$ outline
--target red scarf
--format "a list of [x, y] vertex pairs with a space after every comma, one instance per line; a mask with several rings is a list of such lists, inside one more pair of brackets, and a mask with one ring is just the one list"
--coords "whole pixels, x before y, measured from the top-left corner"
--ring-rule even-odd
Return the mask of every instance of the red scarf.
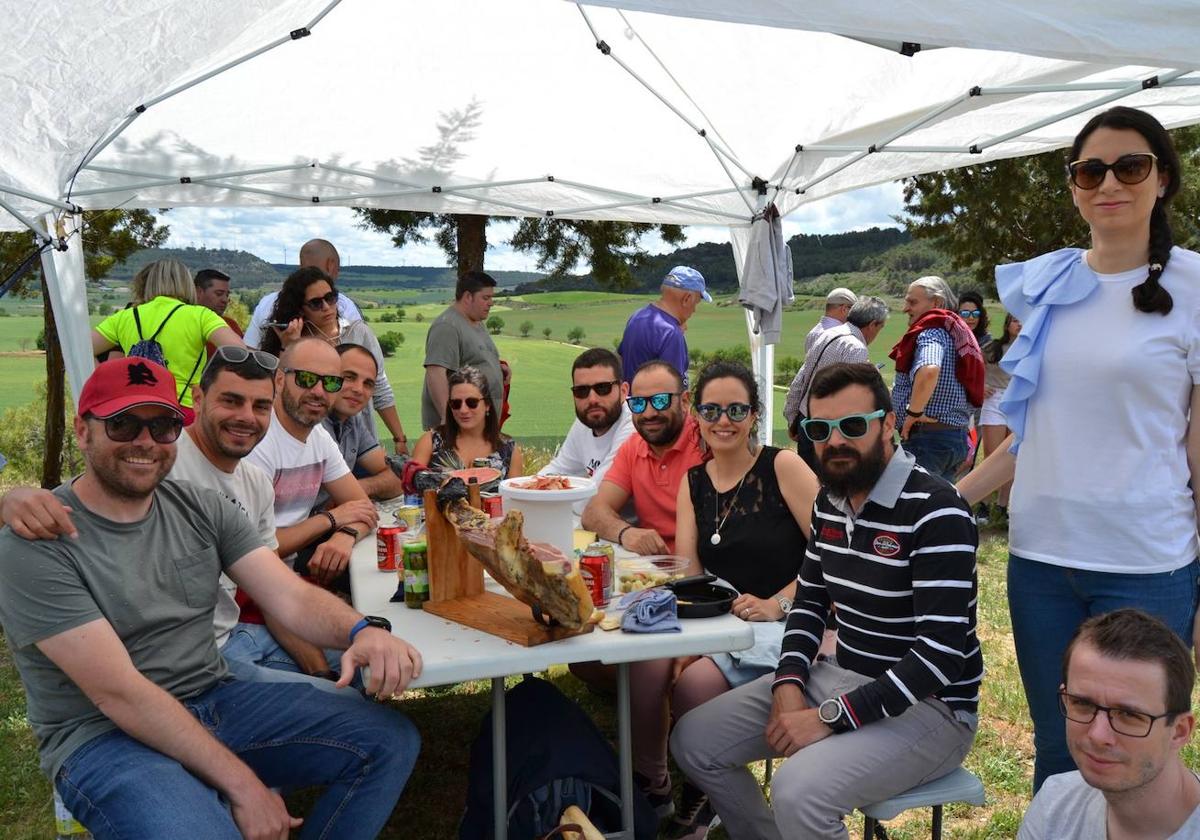
[[970, 403], [977, 408], [984, 402], [984, 384], [985, 366], [981, 350], [976, 337], [957, 313], [943, 309], [932, 309], [910, 326], [888, 355], [894, 360], [897, 373], [908, 373], [911, 369], [915, 354], [917, 337], [922, 332], [928, 329], [939, 328], [946, 330], [953, 341], [957, 358], [955, 370], [957, 380], [963, 387]]

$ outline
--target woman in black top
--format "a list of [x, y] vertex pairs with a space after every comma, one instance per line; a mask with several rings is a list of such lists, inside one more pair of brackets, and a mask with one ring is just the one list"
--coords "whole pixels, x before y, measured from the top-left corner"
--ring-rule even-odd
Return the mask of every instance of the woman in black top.
[[[723, 692], [772, 671], [777, 664], [784, 625], [804, 555], [813, 504], [819, 487], [815, 475], [795, 452], [758, 444], [755, 432], [760, 409], [758, 386], [753, 374], [739, 363], [715, 362], [704, 369], [697, 380], [694, 404], [703, 441], [713, 458], [691, 469], [678, 491], [676, 552], [690, 560], [688, 574], [714, 573], [740, 592], [732, 611], [740, 618], [755, 624], [755, 646], [743, 652], [633, 663], [632, 719], [635, 769], [642, 785], [660, 812], [670, 810], [666, 747], [670, 721]], [[677, 822], [695, 821], [700, 802], [686, 787]]]

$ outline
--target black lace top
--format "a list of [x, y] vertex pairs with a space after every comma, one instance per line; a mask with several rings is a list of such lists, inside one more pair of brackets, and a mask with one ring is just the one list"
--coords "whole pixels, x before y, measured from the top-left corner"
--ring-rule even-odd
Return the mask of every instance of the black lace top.
[[[696, 517], [699, 559], [705, 570], [724, 578], [740, 590], [761, 598], [772, 597], [797, 577], [804, 555], [806, 536], [784, 501], [776, 476], [774, 462], [780, 449], [764, 446], [741, 486], [718, 495], [702, 463], [688, 471], [689, 491]], [[720, 527], [720, 543], [714, 546], [710, 538], [723, 518], [725, 523]]]

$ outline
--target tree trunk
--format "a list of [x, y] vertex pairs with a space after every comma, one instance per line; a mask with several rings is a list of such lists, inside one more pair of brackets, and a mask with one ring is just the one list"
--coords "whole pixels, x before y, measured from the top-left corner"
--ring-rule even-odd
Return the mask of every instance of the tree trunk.
[[64, 361], [53, 314], [49, 290], [44, 278], [41, 282], [45, 336], [46, 362], [46, 396], [45, 441], [41, 483], [44, 488], [51, 489], [62, 483], [62, 456], [65, 427], [65, 372]]
[[487, 244], [486, 236], [487, 216], [479, 215], [457, 215], [457, 264], [459, 276], [469, 271], [482, 271], [484, 267], [485, 255]]

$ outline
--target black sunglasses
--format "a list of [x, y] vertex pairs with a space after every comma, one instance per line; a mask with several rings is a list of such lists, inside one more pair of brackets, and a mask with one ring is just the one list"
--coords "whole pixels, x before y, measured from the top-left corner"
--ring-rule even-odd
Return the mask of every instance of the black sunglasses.
[[469, 397], [464, 399], [460, 398], [453, 398], [448, 401], [451, 410], [457, 411], [461, 409], [464, 402], [469, 410], [476, 410], [482, 401], [482, 398]]
[[335, 290], [333, 290], [320, 297], [315, 297], [304, 302], [304, 306], [311, 310], [317, 310], [325, 308], [327, 306], [335, 306], [338, 300], [339, 293]]
[[620, 385], [619, 380], [600, 382], [589, 385], [579, 385], [571, 386], [570, 390], [575, 399], [586, 399], [593, 389], [598, 396], [608, 396], [612, 391], [614, 387]]
[[752, 408], [748, 403], [735, 402], [723, 407], [715, 403], [707, 403], [696, 406], [696, 412], [705, 422], [712, 423], [718, 422], [724, 413], [731, 422], [738, 423], [742, 422], [750, 415]]
[[267, 371], [274, 371], [278, 368], [279, 360], [276, 356], [266, 352], [237, 345], [219, 345], [207, 364], [206, 368], [213, 365], [219, 359], [234, 365], [243, 363], [249, 359], [253, 360], [259, 367]]
[[304, 390], [310, 390], [320, 382], [325, 393], [335, 393], [341, 390], [343, 383], [343, 377], [339, 375], [324, 375], [305, 370], [289, 368], [284, 368], [284, 373], [293, 374], [297, 385]]
[[1126, 709], [1102, 706], [1086, 698], [1070, 694], [1064, 689], [1059, 690], [1059, 702], [1061, 713], [1069, 720], [1083, 724], [1091, 724], [1100, 711], [1106, 712], [1111, 729], [1125, 736], [1141, 738], [1147, 737], [1158, 719], [1171, 717], [1178, 713], [1169, 712], [1157, 715]]
[[174, 443], [179, 437], [183, 427], [183, 420], [177, 416], [157, 416], [146, 419], [127, 412], [103, 419], [104, 426], [107, 437], [114, 442], [131, 442], [138, 438], [144, 428], [149, 430], [151, 438], [156, 442], [161, 444]]
[[1107, 172], [1111, 170], [1118, 181], [1127, 185], [1134, 185], [1144, 182], [1149, 176], [1157, 159], [1153, 153], [1132, 153], [1121, 156], [1109, 165], [1098, 159], [1075, 160], [1067, 165], [1069, 176], [1073, 184], [1080, 189], [1089, 190], [1099, 187], [1105, 179]]
[[630, 396], [625, 400], [632, 414], [640, 414], [644, 413], [648, 405], [659, 411], [663, 411], [669, 407], [673, 398], [679, 394], [668, 392], [663, 392], [648, 396]]

